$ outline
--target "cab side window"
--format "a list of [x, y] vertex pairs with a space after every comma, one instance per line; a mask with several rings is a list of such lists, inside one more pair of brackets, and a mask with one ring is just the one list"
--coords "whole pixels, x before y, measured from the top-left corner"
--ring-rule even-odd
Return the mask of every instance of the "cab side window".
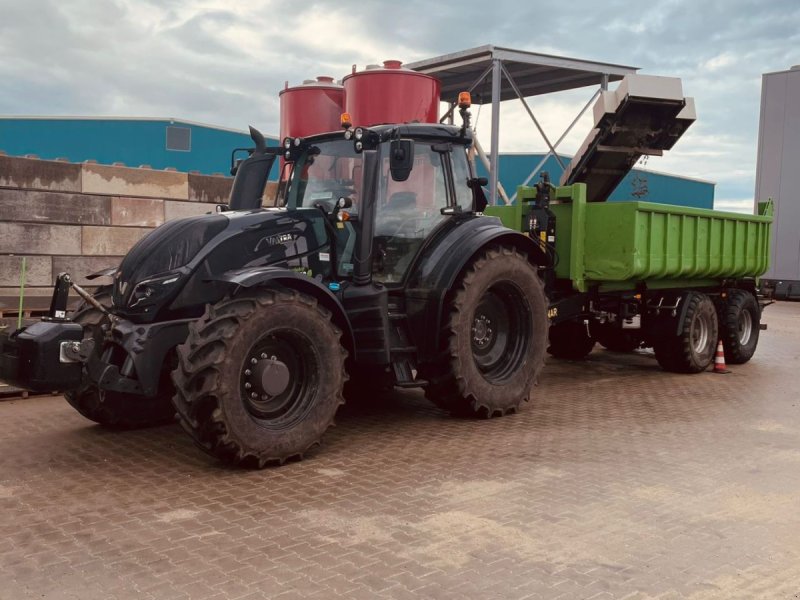
[[466, 150], [458, 147], [453, 150], [451, 158], [452, 162], [452, 169], [456, 198], [456, 205], [460, 206], [463, 212], [468, 212], [473, 210], [473, 192], [468, 183], [470, 178], [470, 173]]

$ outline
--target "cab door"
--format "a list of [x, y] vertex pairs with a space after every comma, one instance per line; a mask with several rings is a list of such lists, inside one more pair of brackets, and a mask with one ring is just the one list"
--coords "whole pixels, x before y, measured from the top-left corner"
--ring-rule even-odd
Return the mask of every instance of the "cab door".
[[414, 157], [411, 172], [406, 181], [397, 181], [391, 176], [388, 152], [388, 143], [384, 146], [379, 165], [379, 179], [378, 192], [375, 204], [375, 216], [372, 245], [372, 280], [386, 284], [398, 284], [402, 282], [414, 258], [424, 242], [435, 228], [448, 218], [441, 211], [452, 204], [449, 188], [449, 145], [417, 141], [414, 145]]

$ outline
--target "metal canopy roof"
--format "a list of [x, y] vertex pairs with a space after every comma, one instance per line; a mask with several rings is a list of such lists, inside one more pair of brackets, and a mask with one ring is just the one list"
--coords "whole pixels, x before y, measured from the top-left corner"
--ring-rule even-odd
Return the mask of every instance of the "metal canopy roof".
[[[488, 45], [406, 64], [408, 68], [437, 77], [442, 83], [441, 95], [443, 99], [455, 99], [460, 91], [469, 90], [485, 76], [491, 68], [494, 60], [501, 61], [524, 97], [532, 96], [601, 84], [606, 76], [608, 81], [619, 81], [626, 75], [635, 73], [639, 68], [634, 67], [561, 57]], [[517, 94], [507, 78], [501, 78], [500, 100], [517, 99]], [[474, 102], [482, 104], [492, 102], [491, 85], [478, 87], [480, 98], [473, 95]]]

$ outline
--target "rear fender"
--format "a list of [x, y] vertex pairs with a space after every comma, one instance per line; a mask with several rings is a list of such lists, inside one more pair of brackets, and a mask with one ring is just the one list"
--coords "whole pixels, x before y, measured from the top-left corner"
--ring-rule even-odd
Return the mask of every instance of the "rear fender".
[[407, 312], [412, 333], [419, 351], [419, 357], [422, 362], [433, 359], [440, 349], [441, 335], [448, 292], [456, 285], [463, 272], [477, 257], [480, 253], [493, 246], [511, 246], [528, 257], [531, 263], [540, 266], [548, 265], [549, 260], [538, 244], [525, 235], [503, 226], [498, 218], [483, 216], [462, 221], [426, 249], [417, 261], [406, 289]]
[[316, 298], [321, 305], [331, 312], [333, 323], [343, 331], [343, 343], [352, 357], [355, 347], [351, 324], [339, 300], [327, 287], [317, 280], [302, 274], [284, 268], [272, 266], [265, 266], [226, 272], [213, 280], [229, 283], [233, 286], [244, 288], [250, 288], [262, 286], [278, 286], [294, 290]]

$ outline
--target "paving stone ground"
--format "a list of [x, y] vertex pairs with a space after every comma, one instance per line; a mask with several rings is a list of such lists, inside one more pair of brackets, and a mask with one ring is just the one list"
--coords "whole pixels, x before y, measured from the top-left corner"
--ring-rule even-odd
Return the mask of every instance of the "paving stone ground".
[[549, 361], [534, 401], [516, 416], [482, 422], [450, 418], [427, 404], [419, 392], [397, 392], [373, 407], [345, 409], [321, 449], [305, 461], [262, 471], [230, 470], [201, 454], [176, 425], [125, 433], [106, 431], [80, 417], [59, 397], [0, 402], [0, 599], [133, 598], [175, 599], [412, 598], [470, 599], [577, 598], [800, 599], [800, 304], [781, 303], [767, 308], [769, 327], [754, 360], [728, 374], [671, 375], [660, 370], [651, 354], [621, 355], [597, 349], [586, 362]]

